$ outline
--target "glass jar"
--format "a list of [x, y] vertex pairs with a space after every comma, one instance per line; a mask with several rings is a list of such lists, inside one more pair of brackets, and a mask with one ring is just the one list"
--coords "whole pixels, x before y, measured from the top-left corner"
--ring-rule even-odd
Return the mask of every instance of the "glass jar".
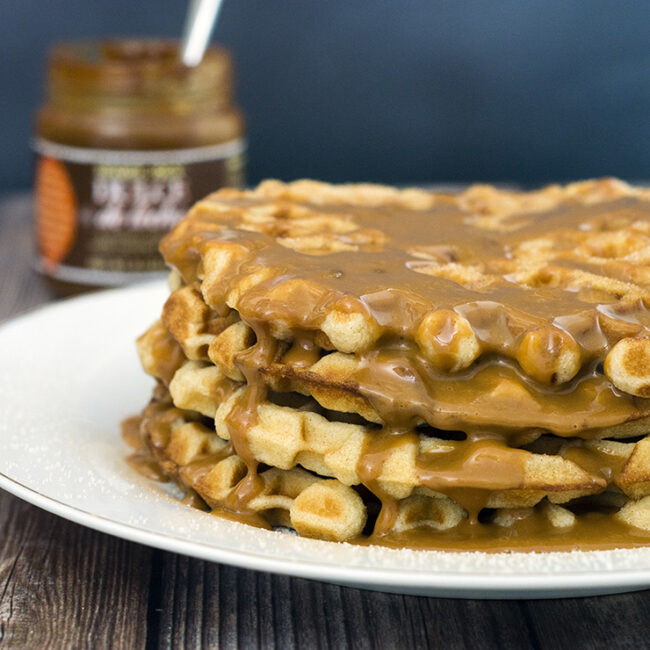
[[35, 224], [39, 269], [50, 277], [72, 285], [110, 286], [145, 278], [165, 268], [157, 249], [160, 237], [178, 222], [194, 202], [222, 186], [242, 186], [244, 182], [244, 124], [242, 114], [233, 103], [233, 73], [229, 54], [221, 48], [209, 48], [199, 66], [187, 67], [178, 60], [178, 42], [155, 40], [122, 40], [58, 45], [50, 52], [47, 82], [47, 100], [37, 115], [34, 145], [37, 157], [35, 184]]

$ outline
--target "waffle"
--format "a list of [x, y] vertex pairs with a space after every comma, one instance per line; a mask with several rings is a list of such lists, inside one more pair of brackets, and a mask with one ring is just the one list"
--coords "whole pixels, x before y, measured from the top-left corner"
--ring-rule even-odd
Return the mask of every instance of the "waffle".
[[[625, 393], [632, 375], [638, 385], [631, 394], [643, 397], [644, 376], [626, 362], [624, 351], [633, 341], [644, 337], [649, 283], [650, 225], [644, 218], [650, 209], [650, 193], [607, 179], [548, 189], [528, 195], [475, 187], [455, 197], [416, 191], [390, 192], [369, 186], [338, 188], [308, 181], [285, 185], [270, 181], [251, 191], [224, 190], [197, 204], [186, 218], [162, 243], [162, 253], [188, 285], [198, 282], [206, 304], [221, 315], [225, 308], [236, 309], [246, 322], [266, 326], [275, 339], [294, 341], [297, 330], [310, 331], [322, 347], [346, 353], [366, 352], [381, 338], [396, 336], [415, 341], [424, 359], [443, 372], [464, 370], [484, 355], [498, 354], [514, 361], [529, 378], [544, 384], [568, 383], [593, 358], [607, 358], [607, 378]], [[620, 341], [624, 347], [620, 354], [609, 355]]]
[[[246, 476], [246, 464], [223, 439], [194, 412], [176, 408], [166, 391], [160, 391], [140, 417], [141, 441], [151, 451], [165, 473], [184, 489], [200, 498], [200, 503], [208, 509], [237, 508], [243, 480]], [[246, 503], [246, 511], [257, 516], [247, 521], [262, 527], [281, 526], [294, 528], [301, 535], [335, 541], [343, 541], [360, 536], [368, 519], [367, 507], [357, 491], [339, 480], [322, 478], [297, 466], [286, 469], [272, 467], [259, 472], [259, 484], [255, 497]], [[416, 529], [428, 528], [437, 531], [449, 530], [467, 522], [467, 512], [457, 503], [445, 495], [423, 487], [415, 487], [407, 496], [394, 500], [395, 511], [387, 532], [399, 534]], [[499, 505], [495, 500], [491, 521], [503, 529], [535, 511], [555, 529], [571, 528], [575, 523], [575, 516], [570, 510], [547, 501], [528, 501], [520, 495], [514, 500], [505, 500]], [[617, 516], [635, 521], [636, 526], [649, 529], [647, 505], [643, 500], [625, 502]], [[619, 456], [629, 457], [628, 449]]]
[[[428, 374], [426, 386], [415, 368], [408, 369], [417, 384], [394, 387], [414, 405], [420, 405], [417, 422], [445, 429], [465, 429], [472, 426], [497, 425], [517, 430], [528, 427], [544, 427], [561, 435], [574, 435], [579, 429], [591, 436], [610, 437], [637, 435], [646, 431], [646, 422], [650, 412], [650, 403], [630, 395], [622, 395], [602, 372], [593, 372], [587, 377], [580, 377], [572, 391], [549, 393], [534, 382], [521, 382], [519, 367], [477, 362], [469, 373]], [[295, 391], [313, 396], [321, 405], [330, 410], [355, 413], [374, 423], [384, 423], [372, 400], [381, 390], [368, 368], [368, 356], [331, 351], [304, 337], [296, 342], [279, 341], [272, 359], [264, 360], [254, 357], [248, 361], [275, 391]], [[243, 381], [244, 376], [235, 358], [255, 344], [255, 332], [230, 310], [225, 319], [206, 307], [196, 286], [184, 286], [171, 294], [163, 309], [162, 317], [176, 341], [183, 347], [187, 358], [214, 363], [232, 380]], [[407, 367], [410, 362], [401, 340], [397, 346], [385, 345], [382, 350], [383, 365]], [[211, 334], [217, 321], [222, 326], [224, 320], [231, 323], [217, 334]], [[430, 392], [435, 394], [435, 408], [426, 409]], [[390, 381], [383, 373], [378, 379], [382, 382]]]
[[[349, 487], [373, 480], [375, 489], [385, 496], [401, 501], [425, 489], [439, 494], [445, 489], [444, 482], [436, 483], [436, 459], [443, 457], [466, 457], [472, 454], [479, 459], [500, 448], [502, 470], [512, 466], [514, 471], [504, 473], [504, 481], [489, 475], [483, 485], [470, 467], [465, 477], [460, 473], [455, 487], [488, 489], [482, 508], [518, 508], [534, 506], [543, 500], [556, 504], [569, 502], [580, 497], [616, 490], [637, 501], [650, 493], [650, 437], [633, 442], [596, 439], [563, 438], [547, 434], [520, 448], [509, 448], [492, 440], [448, 440], [426, 433], [403, 434], [399, 445], [390, 449], [377, 476], [371, 479], [358, 470], [364, 467], [364, 454], [381, 440], [381, 433], [369, 423], [359, 424], [331, 420], [331, 414], [315, 402], [296, 394], [285, 395], [284, 404], [279, 405], [267, 400], [257, 405], [256, 424], [248, 430], [248, 445], [256, 462], [284, 470], [304, 468], [321, 477], [330, 477]], [[178, 409], [211, 419], [211, 431], [224, 441], [230, 440], [227, 418], [247, 386], [229, 379], [216, 365], [199, 361], [186, 360], [176, 372], [169, 386], [171, 401]], [[161, 368], [150, 367], [154, 376], [161, 377], [165, 366], [161, 361]], [[151, 338], [146, 335], [140, 341], [141, 350]], [[157, 331], [161, 324], [155, 324], [150, 331]]]
[[252, 191], [223, 190], [198, 203], [160, 246], [171, 271], [169, 296], [158, 320], [136, 342], [143, 368], [159, 381], [155, 397], [142, 414], [141, 438], [160, 468], [211, 510], [264, 526], [289, 526], [302, 535], [337, 541], [397, 539], [402, 546], [426, 532], [424, 546], [497, 539], [508, 529], [508, 538], [542, 539], [551, 534], [573, 546], [608, 530], [624, 546], [628, 538], [645, 545], [650, 524], [650, 321], [647, 308], [650, 274], [650, 192], [607, 178], [521, 194], [478, 185], [456, 195], [364, 185], [333, 186], [306, 180], [288, 184], [268, 180]]

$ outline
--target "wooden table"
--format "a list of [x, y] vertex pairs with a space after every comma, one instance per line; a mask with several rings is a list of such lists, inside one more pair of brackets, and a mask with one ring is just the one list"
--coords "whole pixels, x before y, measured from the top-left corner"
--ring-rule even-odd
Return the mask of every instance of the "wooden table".
[[[641, 648], [650, 645], [650, 591], [615, 596], [543, 601], [470, 601], [382, 594], [229, 567], [159, 551], [95, 532], [47, 513], [0, 491], [0, 647], [104, 648], [264, 647], [281, 649], [322, 647], [343, 648], [443, 647], [448, 648]], [[42, 279], [30, 270], [32, 251], [29, 197], [19, 195], [0, 198], [0, 320], [55, 298]]]

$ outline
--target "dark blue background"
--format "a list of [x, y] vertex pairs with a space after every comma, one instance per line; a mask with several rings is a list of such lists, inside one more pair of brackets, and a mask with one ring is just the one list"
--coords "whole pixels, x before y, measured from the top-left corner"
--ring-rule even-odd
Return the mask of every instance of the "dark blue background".
[[[650, 5], [647, 1], [549, 0], [529, 1], [379, 0], [225, 0], [215, 39], [231, 47], [237, 63], [238, 98], [248, 118], [250, 145], [249, 179], [254, 182], [267, 175], [286, 179], [307, 176], [333, 181], [370, 180], [396, 183], [480, 180], [508, 180], [532, 183], [608, 174], [634, 179], [650, 177]], [[0, 188], [29, 186], [31, 179], [31, 160], [28, 148], [32, 116], [41, 99], [44, 56], [55, 40], [106, 35], [179, 35], [186, 7], [184, 0], [0, 0]]]

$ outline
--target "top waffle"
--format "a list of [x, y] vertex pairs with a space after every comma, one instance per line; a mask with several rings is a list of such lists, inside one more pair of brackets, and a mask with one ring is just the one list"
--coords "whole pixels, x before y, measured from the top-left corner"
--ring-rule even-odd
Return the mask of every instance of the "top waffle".
[[[370, 185], [332, 186], [305, 180], [289, 184], [269, 180], [252, 191], [223, 190], [198, 203], [160, 246], [167, 263], [177, 268], [186, 284], [199, 284], [203, 301], [226, 322], [233, 308], [253, 330], [258, 343], [265, 339], [291, 341], [306, 350], [311, 346], [358, 356], [361, 364], [371, 365], [379, 352], [393, 349], [435, 378], [467, 378], [484, 364], [502, 364], [538, 390], [563, 390], [604, 372], [616, 389], [637, 397], [650, 397], [650, 319], [647, 308], [650, 296], [650, 192], [613, 180], [599, 180], [521, 194], [477, 185], [455, 196], [412, 189], [402, 190]], [[392, 375], [410, 371], [408, 365], [391, 369]], [[637, 402], [646, 413], [645, 399]]]

